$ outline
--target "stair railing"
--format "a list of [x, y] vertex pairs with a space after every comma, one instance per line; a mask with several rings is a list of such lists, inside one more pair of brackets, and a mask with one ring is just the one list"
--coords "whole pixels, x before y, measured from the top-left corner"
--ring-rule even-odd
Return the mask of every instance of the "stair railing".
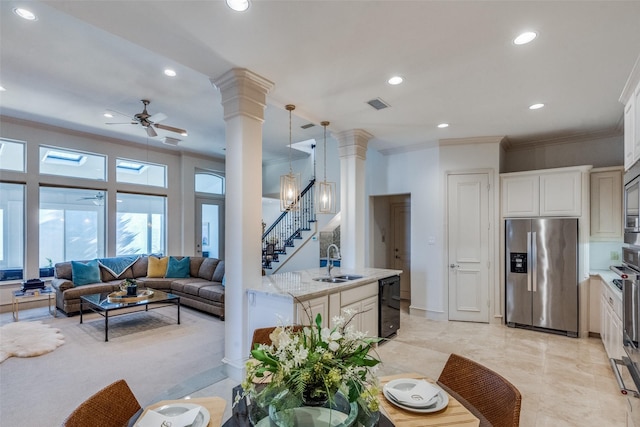
[[[266, 253], [267, 245], [274, 244], [274, 255], [267, 262], [277, 261], [277, 255], [286, 253], [286, 248], [294, 246], [294, 240], [301, 237], [301, 231], [310, 229], [310, 223], [316, 221], [313, 203], [313, 190], [316, 179], [312, 179], [305, 189], [303, 189], [297, 198], [297, 202], [299, 209], [285, 211], [276, 220], [263, 234], [262, 239], [262, 244], [263, 254]], [[263, 265], [265, 265], [265, 256], [263, 255]]]

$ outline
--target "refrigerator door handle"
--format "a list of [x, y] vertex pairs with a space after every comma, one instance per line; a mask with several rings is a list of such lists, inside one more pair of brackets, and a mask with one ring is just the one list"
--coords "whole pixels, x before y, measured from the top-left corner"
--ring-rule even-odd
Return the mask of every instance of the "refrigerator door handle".
[[532, 260], [531, 264], [532, 276], [532, 288], [533, 292], [537, 292], [537, 232], [532, 232], [531, 246]]
[[529, 267], [529, 271], [527, 271], [527, 291], [531, 292], [531, 278], [532, 280], [531, 271], [531, 265], [532, 267], [531, 258], [531, 232], [527, 232], [527, 264]]

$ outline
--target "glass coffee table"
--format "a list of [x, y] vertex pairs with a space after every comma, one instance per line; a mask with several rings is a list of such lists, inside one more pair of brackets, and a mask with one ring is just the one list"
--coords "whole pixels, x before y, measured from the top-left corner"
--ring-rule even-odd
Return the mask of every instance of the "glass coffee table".
[[83, 324], [83, 312], [86, 308], [104, 317], [105, 321], [105, 342], [108, 342], [108, 323], [110, 315], [115, 316], [139, 312], [139, 310], [135, 311], [124, 311], [120, 313], [114, 313], [124, 309], [144, 306], [147, 312], [151, 304], [153, 308], [158, 308], [173, 304], [177, 306], [177, 324], [180, 324], [180, 297], [174, 294], [162, 291], [147, 288], [139, 292], [136, 297], [129, 297], [119, 292], [93, 294], [81, 296], [80, 315], [80, 324]]

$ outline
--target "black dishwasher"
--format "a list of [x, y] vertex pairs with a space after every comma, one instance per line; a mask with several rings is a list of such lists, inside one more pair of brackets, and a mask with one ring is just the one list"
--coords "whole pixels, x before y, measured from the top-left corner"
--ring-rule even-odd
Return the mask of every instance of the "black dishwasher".
[[400, 276], [393, 276], [379, 280], [379, 299], [378, 303], [379, 321], [379, 327], [378, 336], [382, 338], [387, 338], [396, 334], [400, 326]]

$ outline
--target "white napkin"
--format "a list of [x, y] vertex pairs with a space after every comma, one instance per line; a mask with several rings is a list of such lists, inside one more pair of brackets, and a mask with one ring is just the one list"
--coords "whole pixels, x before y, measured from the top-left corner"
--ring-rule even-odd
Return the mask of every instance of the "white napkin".
[[[138, 421], [137, 427], [160, 427], [164, 425], [174, 427], [186, 427], [192, 425], [200, 411], [200, 407], [196, 407], [176, 416], [170, 416], [164, 415], [152, 410], [148, 410], [144, 417]], [[171, 423], [169, 424], [162, 424], [166, 421]]]
[[416, 382], [413, 388], [406, 390], [402, 390], [391, 387], [387, 387], [387, 392], [400, 403], [412, 406], [429, 406], [434, 402], [430, 402], [441, 392], [439, 388], [423, 380], [421, 380]]

